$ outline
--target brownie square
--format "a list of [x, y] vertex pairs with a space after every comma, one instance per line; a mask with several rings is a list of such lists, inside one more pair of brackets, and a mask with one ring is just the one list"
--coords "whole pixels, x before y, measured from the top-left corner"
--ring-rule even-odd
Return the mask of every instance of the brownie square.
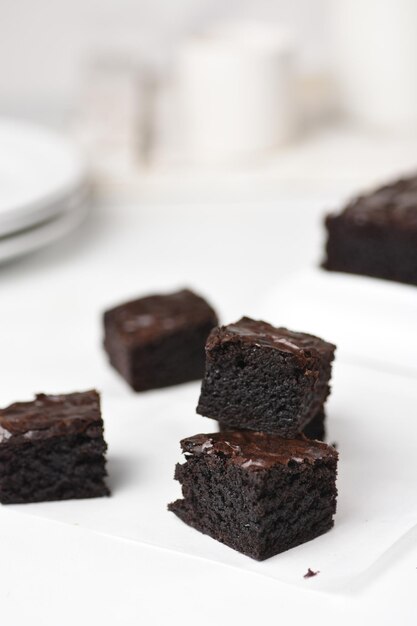
[[142, 298], [123, 304], [104, 313], [104, 346], [111, 364], [125, 379], [135, 391], [142, 391], [174, 385], [202, 378], [204, 371], [204, 348], [207, 337], [214, 326], [218, 323], [216, 314], [205, 300], [189, 290], [184, 290], [168, 295], [156, 295]]
[[[306, 438], [315, 440], [324, 441], [326, 436], [326, 428], [325, 426], [326, 418], [324, 409], [321, 409], [303, 429], [302, 433]], [[219, 431], [224, 432], [229, 430], [229, 428], [219, 423]]]
[[236, 323], [214, 329], [209, 336], [206, 346], [206, 369], [197, 410], [199, 414], [218, 420], [224, 426], [230, 429], [247, 429], [272, 433], [291, 439], [303, 430], [308, 423], [321, 410], [330, 390], [329, 383], [335, 346], [311, 335], [290, 331], [284, 328], [276, 328], [265, 322], [244, 317]]
[[394, 182], [368, 194], [360, 196], [348, 204], [340, 214], [328, 215], [325, 221], [327, 232], [326, 259], [322, 265], [326, 270], [360, 274], [409, 284], [417, 285], [417, 175]]
[[97, 391], [92, 390], [81, 393], [74, 393], [63, 395], [53, 395], [37, 394], [35, 401], [15, 403], [0, 411], [0, 502], [4, 504], [37, 502], [78, 498], [88, 498], [109, 495], [109, 491], [104, 481], [106, 475], [105, 460], [106, 444], [103, 437], [103, 423], [100, 411], [100, 400]]
[[186, 462], [176, 466], [175, 478], [182, 484], [183, 498], [171, 503], [168, 508], [187, 524], [238, 551], [257, 560], [263, 560], [310, 540], [328, 531], [333, 525], [333, 518], [336, 508], [336, 479], [338, 454], [334, 449], [323, 443], [302, 438], [291, 440], [272, 435], [250, 431], [230, 432], [197, 435], [183, 440], [181, 445], [186, 457]]

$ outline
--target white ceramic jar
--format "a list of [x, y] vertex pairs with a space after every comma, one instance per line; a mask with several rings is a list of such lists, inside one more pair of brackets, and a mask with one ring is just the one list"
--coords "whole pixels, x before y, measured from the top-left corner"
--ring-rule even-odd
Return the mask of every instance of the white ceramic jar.
[[188, 153], [196, 159], [219, 161], [243, 158], [277, 146], [289, 140], [294, 133], [297, 117], [294, 91], [293, 46], [290, 38], [281, 29], [262, 24], [245, 23], [216, 26], [205, 36], [188, 39], [182, 46], [179, 62], [179, 84], [183, 116], [184, 132]]

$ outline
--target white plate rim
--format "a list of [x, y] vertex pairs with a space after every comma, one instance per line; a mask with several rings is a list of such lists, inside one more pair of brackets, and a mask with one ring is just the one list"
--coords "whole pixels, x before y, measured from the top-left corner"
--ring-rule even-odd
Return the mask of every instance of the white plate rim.
[[21, 231], [16, 234], [6, 237], [0, 239], [0, 265], [41, 249], [55, 242], [68, 234], [80, 226], [87, 216], [89, 209], [89, 204], [86, 200], [86, 194], [83, 193], [68, 200], [66, 204], [61, 206], [59, 214], [51, 219], [41, 224], [29, 229]]
[[69, 201], [76, 190], [86, 184], [87, 178], [85, 163], [83, 158], [74, 144], [59, 133], [39, 126], [30, 122], [4, 118], [0, 119], [0, 137], [2, 132], [9, 136], [15, 131], [18, 137], [27, 136], [28, 143], [32, 145], [37, 142], [43, 145], [42, 149], [46, 151], [57, 151], [64, 155], [67, 162], [67, 171], [62, 174], [59, 184], [51, 178], [49, 189], [37, 194], [31, 201], [11, 202], [10, 206], [0, 212], [0, 236], [9, 235], [28, 227], [43, 222], [59, 213], [58, 206]]

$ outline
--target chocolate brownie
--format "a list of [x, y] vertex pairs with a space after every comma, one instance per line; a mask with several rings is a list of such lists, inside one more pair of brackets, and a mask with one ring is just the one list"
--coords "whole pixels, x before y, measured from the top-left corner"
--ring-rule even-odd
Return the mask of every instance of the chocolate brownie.
[[[306, 438], [324, 441], [326, 436], [325, 419], [325, 414], [324, 409], [321, 409], [305, 427], [302, 433]], [[224, 432], [229, 430], [229, 428], [219, 423], [219, 431]]]
[[358, 274], [417, 285], [417, 176], [406, 178], [380, 188], [366, 195], [360, 196], [348, 204], [341, 213], [327, 216], [325, 222], [327, 230], [327, 257], [323, 264], [326, 270]]
[[0, 411], [0, 502], [4, 504], [36, 502], [77, 498], [88, 498], [109, 495], [109, 491], [104, 481], [106, 475], [105, 460], [106, 444], [103, 437], [103, 423], [100, 411], [100, 399], [97, 391], [92, 390], [81, 393], [74, 393], [63, 395], [53, 395], [37, 394], [35, 401], [15, 403]]
[[220, 433], [198, 435], [182, 440], [181, 445], [186, 457], [186, 462], [176, 466], [175, 478], [182, 484], [183, 498], [171, 503], [168, 508], [187, 524], [236, 550], [257, 560], [263, 560], [310, 540], [328, 531], [333, 525], [333, 517], [336, 507], [336, 491], [337, 452], [327, 444], [302, 438], [291, 440], [252, 431], [233, 431]]
[[123, 304], [104, 313], [104, 328], [105, 332], [104, 345], [111, 363], [135, 391], [141, 391], [174, 385], [202, 378], [204, 371], [204, 348], [207, 337], [213, 327], [218, 323], [216, 314], [205, 300], [189, 290], [184, 290], [168, 295], [155, 295], [142, 298]]
[[324, 402], [330, 391], [329, 383], [335, 346], [311, 335], [291, 331], [284, 328], [276, 328], [265, 322], [244, 317], [237, 323], [215, 328], [211, 333], [206, 343], [206, 369], [197, 410], [199, 414], [218, 420], [222, 425], [231, 429], [247, 429], [278, 434], [283, 437], [292, 438], [302, 431], [323, 406]]
[[304, 436], [309, 439], [313, 439], [317, 440], [324, 441], [326, 437], [326, 415], [324, 409], [321, 409], [313, 418], [304, 428], [302, 432]]

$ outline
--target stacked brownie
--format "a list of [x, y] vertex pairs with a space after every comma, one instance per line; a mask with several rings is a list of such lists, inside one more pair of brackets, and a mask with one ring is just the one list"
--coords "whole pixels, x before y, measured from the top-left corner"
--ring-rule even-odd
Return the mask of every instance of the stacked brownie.
[[168, 507], [188, 524], [233, 548], [256, 559], [262, 560], [316, 537], [332, 527], [336, 504], [336, 479], [337, 451], [321, 442], [306, 438], [305, 432], [323, 434], [324, 418], [324, 403], [330, 391], [329, 383], [335, 346], [316, 337], [271, 326], [265, 322], [242, 318], [238, 323], [216, 328], [211, 332], [206, 345], [206, 369], [197, 410], [200, 414], [218, 421], [222, 432], [191, 437], [180, 442], [187, 461], [177, 467], [175, 476], [182, 484], [183, 497]]
[[235, 324], [216, 328], [211, 332], [206, 345], [206, 369], [197, 410], [199, 414], [217, 420], [224, 429], [242, 428], [272, 433], [287, 438], [294, 437], [315, 420], [323, 422], [324, 403], [330, 391], [329, 383], [335, 346], [311, 335], [289, 331], [284, 328], [275, 328], [269, 324], [244, 317]]
[[337, 451], [323, 443], [303, 438], [289, 439], [253, 431], [231, 431], [186, 438], [180, 443], [187, 459], [185, 463], [177, 465], [175, 477], [182, 485], [183, 497], [169, 505], [169, 509], [187, 524], [238, 551], [257, 560], [263, 560], [321, 535], [332, 527], [336, 503], [336, 489], [335, 485], [337, 458]]

